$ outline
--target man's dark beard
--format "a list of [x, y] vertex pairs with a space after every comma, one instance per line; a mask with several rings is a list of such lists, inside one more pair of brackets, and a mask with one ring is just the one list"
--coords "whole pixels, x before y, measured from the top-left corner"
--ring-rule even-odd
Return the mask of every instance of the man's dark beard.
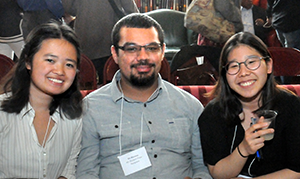
[[[132, 85], [141, 88], [145, 88], [149, 87], [154, 84], [155, 80], [155, 73], [148, 77], [143, 76], [147, 74], [142, 72], [138, 74], [139, 76], [137, 77], [132, 74], [130, 76], [130, 81]], [[156, 65], [155, 64], [151, 64], [146, 60], [141, 60], [140, 63], [132, 65], [131, 64], [131, 68], [135, 68], [139, 66], [140, 65], [147, 65], [153, 67], [154, 69]]]
[[131, 74], [130, 77], [130, 81], [132, 85], [140, 88], [145, 88], [149, 87], [154, 84], [155, 80], [155, 76], [154, 72], [151, 76], [147, 77], [140, 77], [142, 76], [137, 77]]

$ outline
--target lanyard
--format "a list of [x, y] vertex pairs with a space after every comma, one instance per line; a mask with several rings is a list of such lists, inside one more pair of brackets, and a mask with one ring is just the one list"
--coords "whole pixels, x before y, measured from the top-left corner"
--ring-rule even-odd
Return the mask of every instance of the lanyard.
[[[122, 137], [121, 139], [122, 134], [122, 130], [123, 114], [124, 102], [125, 100], [123, 91], [120, 84], [120, 81], [118, 81], [118, 85], [120, 90], [122, 94], [121, 98], [122, 98], [121, 104], [120, 115], [120, 122], [119, 127], [120, 125], [119, 136], [119, 145], [120, 155], [122, 155]], [[141, 126], [140, 133], [140, 147], [142, 147], [142, 142], [143, 138], [142, 133], [143, 135], [143, 120], [144, 112], [142, 112], [140, 126]]]

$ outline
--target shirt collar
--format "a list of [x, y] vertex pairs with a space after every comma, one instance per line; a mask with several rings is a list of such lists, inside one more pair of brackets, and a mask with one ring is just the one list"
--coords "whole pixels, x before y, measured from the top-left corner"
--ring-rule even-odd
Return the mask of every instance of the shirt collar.
[[34, 117], [35, 113], [35, 112], [33, 108], [30, 104], [29, 101], [21, 111], [20, 113], [21, 115], [21, 119], [25, 118], [24, 117], [24, 116], [29, 115], [33, 115]]
[[[24, 117], [28, 115], [29, 116], [31, 116], [31, 121], [32, 119], [31, 123], [32, 121], [33, 123], [33, 119], [35, 115], [35, 112], [33, 108], [30, 103], [29, 101], [25, 106], [20, 112], [21, 117], [20, 120], [24, 118]], [[58, 107], [55, 111], [51, 116], [52, 120], [56, 121], [54, 122], [56, 123], [59, 121], [57, 120], [61, 118], [60, 115]], [[62, 116], [64, 116], [63, 114]]]
[[253, 6], [252, 4], [251, 8], [247, 9], [242, 6], [241, 7], [241, 11], [250, 11], [251, 10], [252, 11]]
[[[114, 76], [113, 79], [111, 83], [112, 87], [111, 94], [113, 101], [117, 102], [119, 100], [122, 98], [122, 94], [118, 87], [118, 83], [121, 79], [121, 73], [119, 69]], [[162, 81], [162, 79], [159, 73], [158, 78], [158, 87], [151, 96], [148, 100], [147, 102], [153, 101], [154, 99], [158, 97], [163, 88]], [[135, 102], [131, 100], [125, 97], [124, 98], [128, 101], [130, 101]]]

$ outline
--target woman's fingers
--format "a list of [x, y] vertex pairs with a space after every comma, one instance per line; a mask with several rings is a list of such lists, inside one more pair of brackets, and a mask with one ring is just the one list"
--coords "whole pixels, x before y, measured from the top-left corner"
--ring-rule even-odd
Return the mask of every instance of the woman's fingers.
[[245, 133], [245, 137], [243, 142], [243, 146], [244, 146], [246, 151], [250, 154], [254, 154], [256, 151], [264, 146], [264, 142], [265, 140], [262, 136], [267, 134], [274, 133], [274, 129], [270, 128], [266, 129], [267, 128], [269, 124], [264, 122], [259, 122], [259, 123], [252, 125]]

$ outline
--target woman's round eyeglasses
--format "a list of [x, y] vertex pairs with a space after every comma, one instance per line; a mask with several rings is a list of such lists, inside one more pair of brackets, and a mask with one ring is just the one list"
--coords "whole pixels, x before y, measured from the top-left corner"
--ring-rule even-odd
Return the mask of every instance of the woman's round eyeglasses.
[[229, 75], [233, 75], [237, 74], [240, 70], [240, 65], [243, 64], [247, 67], [246, 68], [252, 71], [253, 71], [259, 68], [261, 64], [261, 60], [264, 59], [269, 58], [268, 56], [264, 57], [261, 57], [253, 55], [252, 56], [248, 56], [246, 60], [243, 62], [232, 61], [228, 63], [224, 66], [223, 67]]

